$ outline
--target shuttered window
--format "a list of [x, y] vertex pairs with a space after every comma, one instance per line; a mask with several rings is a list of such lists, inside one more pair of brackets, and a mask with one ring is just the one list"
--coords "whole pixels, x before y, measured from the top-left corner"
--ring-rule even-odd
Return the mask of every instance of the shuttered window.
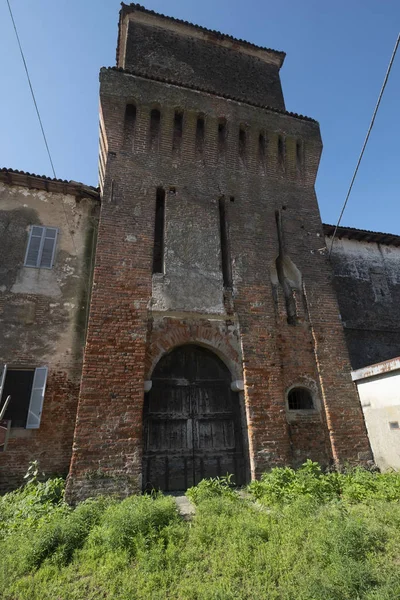
[[47, 378], [47, 367], [41, 367], [35, 369], [30, 400], [26, 425], [26, 428], [33, 429], [39, 428], [40, 424], [46, 384]]
[[35, 369], [3, 369], [4, 377], [0, 377], [3, 381], [2, 392], [0, 398], [0, 411], [4, 407], [7, 397], [10, 396], [10, 401], [5, 412], [4, 419], [11, 421], [11, 427], [24, 427], [28, 429], [35, 429], [39, 428], [40, 424], [47, 378], [47, 367], [39, 367]]
[[51, 269], [53, 265], [58, 232], [57, 228], [37, 226], [31, 226], [28, 244], [25, 259], [24, 266], [30, 267]]

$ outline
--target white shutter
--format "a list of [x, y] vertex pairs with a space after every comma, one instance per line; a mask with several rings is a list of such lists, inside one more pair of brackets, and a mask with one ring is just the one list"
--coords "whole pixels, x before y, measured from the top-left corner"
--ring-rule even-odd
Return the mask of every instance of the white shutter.
[[5, 363], [3, 366], [2, 372], [0, 376], [0, 403], [1, 405], [2, 396], [4, 388], [6, 376], [7, 369], [7, 365]]
[[26, 426], [27, 429], [39, 429], [44, 398], [48, 370], [47, 367], [41, 367], [35, 369], [28, 414]]
[[58, 229], [54, 228], [45, 228], [45, 233], [42, 248], [40, 259], [40, 267], [48, 268], [52, 268], [54, 258]]
[[39, 259], [41, 252], [45, 228], [40, 226], [31, 226], [30, 234], [24, 263], [24, 266], [33, 267], [37, 267], [39, 263]]
[[31, 226], [27, 249], [24, 264], [24, 266], [42, 268], [47, 268], [51, 269], [53, 265], [57, 238], [58, 234], [58, 229], [53, 227]]

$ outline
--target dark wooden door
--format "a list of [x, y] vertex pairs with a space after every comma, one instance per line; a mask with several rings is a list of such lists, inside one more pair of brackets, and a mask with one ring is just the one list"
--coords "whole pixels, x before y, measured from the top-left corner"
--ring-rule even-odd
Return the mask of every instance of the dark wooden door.
[[166, 491], [183, 490], [198, 483], [203, 478], [232, 474], [237, 485], [244, 484], [244, 462], [240, 410], [238, 394], [231, 391], [230, 386], [231, 378], [229, 370], [218, 357], [206, 349], [193, 345], [186, 345], [176, 349], [162, 358], [153, 373], [151, 391], [145, 396], [144, 415], [144, 438], [143, 483], [145, 489], [157, 488]]

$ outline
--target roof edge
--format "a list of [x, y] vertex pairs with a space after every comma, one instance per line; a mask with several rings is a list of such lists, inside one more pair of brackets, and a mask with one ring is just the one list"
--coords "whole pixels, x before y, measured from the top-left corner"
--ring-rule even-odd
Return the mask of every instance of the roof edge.
[[[336, 237], [339, 238], [353, 239], [359, 241], [364, 241], [374, 243], [378, 243], [386, 245], [391, 245], [400, 247], [400, 235], [388, 233], [359, 229], [351, 227], [339, 226], [337, 228]], [[328, 224], [323, 224], [323, 228], [325, 236], [333, 236], [336, 226]]]
[[139, 69], [131, 70], [125, 69], [121, 67], [103, 67], [99, 70], [101, 71], [105, 70], [110, 71], [120, 72], [124, 74], [131, 75], [154, 81], [192, 90], [205, 93], [251, 106], [298, 119], [314, 123], [318, 125], [318, 121], [310, 117], [296, 113], [287, 111], [256, 103], [244, 98], [231, 96], [222, 92], [218, 92], [198, 86], [192, 86], [186, 83], [180, 83], [179, 81], [173, 80], [167, 78], [151, 76]]
[[286, 54], [285, 52], [266, 47], [260, 46], [248, 41], [214, 30], [177, 18], [162, 14], [147, 8], [137, 3], [126, 4], [121, 1], [117, 51], [117, 65], [118, 63], [120, 28], [121, 22], [125, 15], [135, 12], [140, 12], [155, 16], [171, 22], [177, 23], [197, 30], [208, 34], [212, 34], [220, 40], [228, 40], [252, 49], [273, 53], [281, 59], [280, 66], [281, 67], [284, 61]]
[[395, 358], [384, 361], [377, 363], [355, 370], [351, 371], [351, 376], [353, 381], [357, 381], [374, 377], [395, 371], [400, 370], [400, 357], [395, 357]]
[[31, 173], [19, 170], [4, 167], [0, 169], [0, 181], [9, 185], [18, 185], [32, 189], [37, 189], [55, 193], [69, 194], [80, 197], [89, 197], [96, 200], [100, 200], [100, 194], [99, 189], [82, 183], [71, 180], [64, 180]]

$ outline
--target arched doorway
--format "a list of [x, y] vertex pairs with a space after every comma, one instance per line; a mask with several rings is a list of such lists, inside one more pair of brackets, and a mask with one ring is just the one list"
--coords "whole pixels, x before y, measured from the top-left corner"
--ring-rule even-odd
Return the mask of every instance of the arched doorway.
[[223, 362], [214, 354], [205, 348], [194, 345], [185, 345], [175, 349], [161, 358], [153, 373], [151, 391], [145, 396], [144, 411], [144, 434], [143, 485], [145, 489], [157, 488], [166, 491], [183, 490], [198, 483], [203, 478], [232, 474], [237, 485], [245, 484], [245, 467], [239, 398], [238, 394], [231, 391], [231, 374]]

